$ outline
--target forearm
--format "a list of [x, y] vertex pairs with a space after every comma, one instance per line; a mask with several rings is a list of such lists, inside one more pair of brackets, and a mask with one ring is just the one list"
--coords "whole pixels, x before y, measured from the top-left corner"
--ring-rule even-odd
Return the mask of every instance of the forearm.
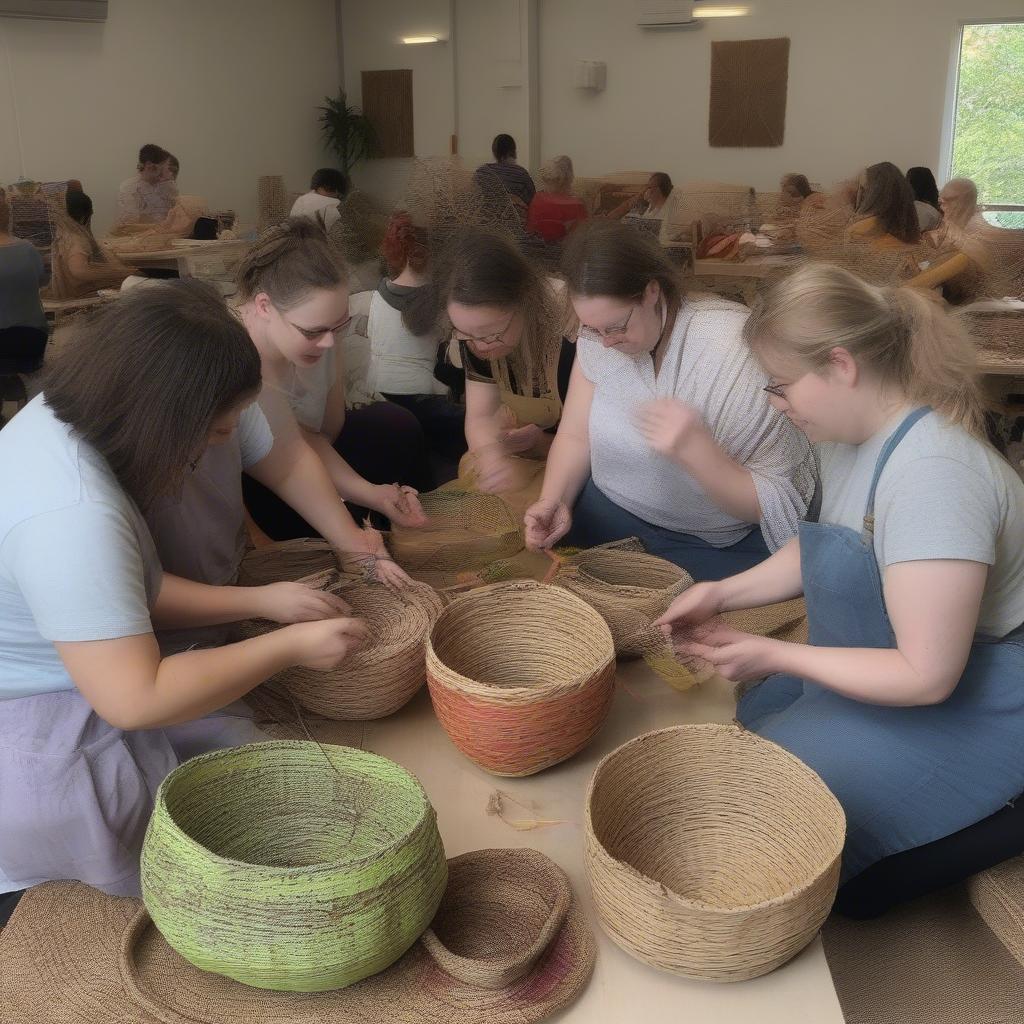
[[324, 434], [303, 430], [303, 437], [320, 459], [337, 493], [346, 500], [365, 507], [373, 507], [375, 486], [362, 477], [344, 460]]
[[563, 502], [571, 508], [590, 475], [591, 468], [589, 438], [574, 432], [559, 430], [550, 448], [540, 498], [556, 502]]
[[151, 614], [154, 627], [160, 629], [177, 629], [230, 623], [257, 616], [260, 612], [258, 599], [259, 588], [226, 586], [212, 586], [165, 573], [162, 578], [161, 588]]
[[467, 414], [465, 421], [465, 430], [468, 449], [475, 452], [491, 448], [499, 444], [500, 428], [495, 415], [473, 415]]
[[711, 501], [729, 515], [746, 523], [760, 523], [762, 513], [759, 499], [751, 472], [728, 456], [709, 435], [696, 441], [673, 460], [697, 482]]
[[969, 268], [972, 262], [968, 256], [963, 253], [959, 253], [951, 258], [919, 274], [907, 282], [908, 286], [923, 289], [929, 289], [938, 287], [954, 278]]
[[722, 612], [759, 607], [792, 599], [803, 594], [799, 539], [793, 538], [766, 560], [746, 571], [721, 581], [714, 586], [720, 588], [722, 599]]
[[866, 703], [898, 707], [909, 707], [939, 703], [947, 698], [954, 688], [966, 662], [966, 654], [954, 674], [949, 670], [940, 673], [919, 669], [898, 649], [844, 648], [830, 648], [778, 642], [778, 671], [815, 682], [843, 696]]

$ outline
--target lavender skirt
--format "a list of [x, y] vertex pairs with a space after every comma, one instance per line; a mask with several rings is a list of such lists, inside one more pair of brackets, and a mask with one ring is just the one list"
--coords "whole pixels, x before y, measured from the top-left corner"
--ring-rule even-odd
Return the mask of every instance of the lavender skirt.
[[195, 722], [160, 729], [128, 731], [113, 728], [98, 716], [77, 690], [0, 701], [0, 892], [25, 888], [48, 880], [77, 879], [113, 895], [139, 896], [139, 855], [158, 785], [182, 761], [207, 751], [269, 739], [254, 725], [250, 711], [240, 702]]

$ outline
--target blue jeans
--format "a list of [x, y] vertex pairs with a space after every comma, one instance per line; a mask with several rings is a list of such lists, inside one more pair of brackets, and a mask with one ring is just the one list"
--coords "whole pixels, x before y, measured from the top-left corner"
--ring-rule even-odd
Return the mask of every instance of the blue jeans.
[[616, 505], [590, 479], [580, 494], [573, 511], [573, 525], [563, 543], [579, 547], [587, 547], [635, 536], [640, 540], [647, 551], [679, 566], [687, 571], [695, 581], [719, 580], [746, 570], [765, 560], [770, 554], [759, 527], [755, 527], [743, 538], [731, 546], [720, 548], [689, 534], [679, 533], [649, 523]]

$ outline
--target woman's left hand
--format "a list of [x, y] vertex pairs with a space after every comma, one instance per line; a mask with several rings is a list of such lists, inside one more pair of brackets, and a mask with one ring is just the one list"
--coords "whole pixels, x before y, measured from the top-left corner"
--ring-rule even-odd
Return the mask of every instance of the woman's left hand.
[[746, 633], [722, 625], [716, 627], [702, 637], [700, 642], [678, 639], [674, 645], [677, 652], [686, 656], [699, 658], [713, 665], [723, 677], [736, 682], [744, 682], [764, 678], [782, 670], [780, 655], [787, 645], [782, 641]]
[[385, 485], [376, 485], [374, 492], [374, 500], [371, 506], [390, 520], [392, 524], [403, 527], [416, 528], [426, 524], [427, 518], [418, 497], [418, 493], [414, 488], [397, 484]]
[[520, 454], [528, 452], [537, 447], [545, 439], [544, 431], [538, 426], [534, 424], [527, 425], [507, 430], [500, 435], [500, 441], [506, 453], [511, 454]]
[[660, 454], [683, 461], [701, 443], [715, 443], [700, 414], [696, 409], [674, 398], [660, 398], [641, 406], [636, 415], [636, 422], [640, 432], [652, 449]]

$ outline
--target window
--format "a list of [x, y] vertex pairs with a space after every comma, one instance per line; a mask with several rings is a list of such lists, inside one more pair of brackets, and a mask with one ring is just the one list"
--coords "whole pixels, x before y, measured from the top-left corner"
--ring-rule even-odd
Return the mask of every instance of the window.
[[1002, 227], [1024, 228], [1024, 22], [964, 25], [959, 52], [951, 163], [952, 176], [972, 178], [978, 186], [979, 202], [985, 210], [986, 219]]

